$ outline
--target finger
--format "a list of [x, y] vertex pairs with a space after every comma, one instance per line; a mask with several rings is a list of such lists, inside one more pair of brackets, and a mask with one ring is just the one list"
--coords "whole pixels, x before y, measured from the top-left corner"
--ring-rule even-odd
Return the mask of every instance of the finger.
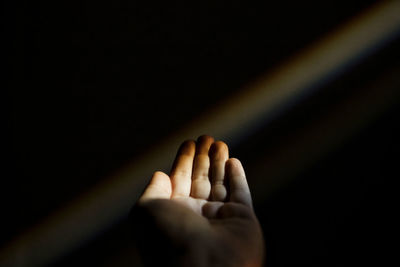
[[153, 175], [151, 180], [149, 184], [145, 190], [139, 201], [140, 202], [153, 199], [170, 199], [172, 191], [171, 182], [171, 181], [168, 175], [162, 172], [157, 171]]
[[184, 142], [179, 149], [171, 171], [172, 197], [185, 197], [189, 196], [191, 188], [191, 179], [192, 175], [193, 161], [195, 153], [195, 142], [191, 140]]
[[252, 208], [252, 202], [250, 192], [243, 167], [241, 163], [238, 159], [232, 158], [226, 162], [226, 175], [229, 180], [230, 201], [239, 203], [244, 204]]
[[212, 145], [209, 152], [210, 160], [210, 164], [211, 184], [212, 182], [211, 191], [211, 199], [215, 201], [224, 201], [227, 196], [227, 191], [224, 183], [225, 171], [225, 164], [229, 157], [229, 151], [228, 147], [224, 142], [220, 141], [215, 141]]
[[209, 179], [209, 175], [210, 161], [208, 153], [211, 145], [214, 141], [212, 137], [204, 135], [199, 137], [196, 143], [196, 154], [194, 160], [194, 164], [192, 178], [192, 182], [191, 191], [190, 195], [195, 198], [204, 199], [208, 199], [210, 194], [211, 185]]

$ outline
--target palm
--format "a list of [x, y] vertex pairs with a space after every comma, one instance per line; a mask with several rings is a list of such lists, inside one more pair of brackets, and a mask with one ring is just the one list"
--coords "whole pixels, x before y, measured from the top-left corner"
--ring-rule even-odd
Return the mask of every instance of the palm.
[[197, 142], [191, 141], [184, 142], [178, 152], [170, 175], [160, 172], [154, 173], [153, 178], [139, 201], [139, 205], [145, 207], [159, 223], [159, 228], [165, 228], [165, 232], [173, 239], [179, 243], [192, 242], [188, 237], [204, 240], [202, 247], [212, 247], [215, 251], [215, 246], [230, 247], [233, 251], [238, 250], [243, 251], [246, 245], [242, 247], [240, 239], [244, 236], [250, 238], [252, 242], [260, 242], [260, 229], [252, 208], [251, 198], [242, 164], [236, 159], [229, 159], [228, 147], [222, 142], [214, 142], [214, 139], [208, 136], [201, 136]]

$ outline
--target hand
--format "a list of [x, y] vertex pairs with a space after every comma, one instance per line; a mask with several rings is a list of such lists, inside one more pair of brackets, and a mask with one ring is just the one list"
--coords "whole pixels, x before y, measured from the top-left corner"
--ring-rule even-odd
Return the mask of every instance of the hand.
[[157, 266], [262, 266], [264, 246], [261, 229], [252, 207], [251, 197], [244, 170], [239, 160], [230, 158], [227, 145], [220, 141], [214, 142], [214, 138], [207, 136], [200, 136], [197, 141], [187, 141], [182, 144], [177, 154], [170, 176], [162, 172], [155, 172], [150, 183], [139, 200], [133, 213], [137, 231], [142, 238], [140, 245], [143, 250], [145, 263]]

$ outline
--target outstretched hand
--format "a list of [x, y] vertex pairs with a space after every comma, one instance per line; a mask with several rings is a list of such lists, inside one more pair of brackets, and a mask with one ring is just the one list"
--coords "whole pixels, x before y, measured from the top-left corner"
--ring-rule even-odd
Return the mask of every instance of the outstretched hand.
[[141, 244], [145, 246], [144, 253], [145, 263], [157, 265], [161, 263], [165, 266], [262, 266], [264, 246], [261, 229], [253, 210], [251, 197], [244, 170], [239, 160], [230, 157], [227, 145], [220, 141], [215, 141], [211, 136], [200, 136], [197, 141], [186, 141], [180, 147], [169, 176], [162, 172], [155, 172], [149, 184], [140, 198], [134, 211], [135, 219], [142, 223], [137, 230], [142, 238]]

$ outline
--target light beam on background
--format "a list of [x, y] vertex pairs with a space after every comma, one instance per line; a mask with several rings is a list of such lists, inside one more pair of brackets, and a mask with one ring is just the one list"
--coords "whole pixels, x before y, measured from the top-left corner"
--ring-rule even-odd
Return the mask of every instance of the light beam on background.
[[273, 71], [205, 113], [190, 124], [153, 147], [144, 155], [134, 160], [122, 170], [116, 173], [65, 207], [56, 212], [5, 246], [0, 252], [0, 266], [35, 266], [48, 264], [88, 241], [125, 216], [155, 169], [167, 169], [172, 161], [177, 148], [182, 141], [206, 133], [233, 144], [240, 142], [246, 135], [257, 130], [260, 124], [264, 125], [291, 106], [317, 89], [321, 84], [330, 80], [369, 54], [397, 36], [400, 30], [400, 1], [385, 1], [361, 14], [336, 31], [330, 34], [295, 57], [283, 64]]
[[252, 192], [255, 203], [259, 202], [261, 203], [274, 194], [278, 193], [280, 189], [296, 178], [298, 174], [316, 163], [331, 151], [334, 150], [344, 144], [346, 140], [350, 138], [362, 130], [388, 109], [397, 104], [400, 98], [400, 68], [395, 68], [382, 76], [375, 80], [370, 80], [368, 86], [363, 87], [363, 91], [354, 94], [341, 101], [330, 108], [329, 112], [311, 124], [302, 125], [301, 129], [296, 130], [294, 134], [290, 135], [284, 139], [276, 150], [267, 152], [256, 160], [246, 165], [246, 174], [251, 178]]

